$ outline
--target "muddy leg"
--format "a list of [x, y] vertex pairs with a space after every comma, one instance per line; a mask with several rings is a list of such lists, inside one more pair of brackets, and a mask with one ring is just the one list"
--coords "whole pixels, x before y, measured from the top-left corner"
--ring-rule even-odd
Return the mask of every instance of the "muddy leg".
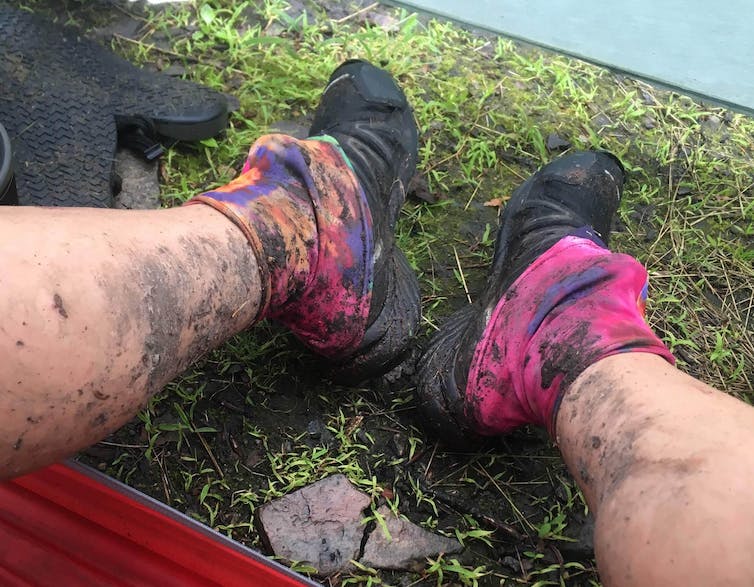
[[601, 577], [605, 585], [754, 585], [754, 499], [751, 494], [754, 483], [754, 411], [751, 407], [682, 373], [657, 356], [631, 352], [602, 359], [582, 373], [565, 393], [557, 418], [557, 438], [566, 463], [583, 490], [596, 518], [595, 549]]
[[4, 208], [0, 214], [0, 358], [0, 414], [4, 415], [0, 438], [0, 478], [13, 476], [63, 457], [102, 438], [134, 416], [150, 396], [208, 350], [249, 325], [259, 308], [260, 289], [257, 263], [245, 236], [221, 214], [204, 205], [157, 211], [127, 211], [79, 209]]

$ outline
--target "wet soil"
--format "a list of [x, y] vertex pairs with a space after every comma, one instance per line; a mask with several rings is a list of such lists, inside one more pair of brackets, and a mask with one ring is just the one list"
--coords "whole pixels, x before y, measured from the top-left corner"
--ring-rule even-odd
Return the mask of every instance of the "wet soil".
[[[484, 565], [509, 577], [525, 577], [534, 565], [524, 552], [541, 554], [536, 567], [577, 560], [589, 568], [593, 567], [592, 518], [585, 514], [583, 503], [574, 508], [570, 475], [542, 430], [522, 430], [504, 439], [470, 447], [464, 452], [449, 451], [423, 433], [411, 392], [413, 381], [403, 377], [392, 383], [373, 382], [360, 389], [323, 386], [323, 372], [319, 372], [317, 362], [306, 357], [296, 365], [277, 365], [288, 372], [276, 374], [268, 389], [256, 389], [241, 364], [226, 368], [208, 361], [200, 367], [201, 374], [192, 378], [190, 389], [203, 388], [203, 396], [193, 407], [196, 425], [217, 431], [201, 434], [206, 447], [193, 434], [170, 431], [160, 433], [153, 447], [153, 458], [146, 458], [144, 448], [150, 441], [149, 426], [138, 419], [80, 456], [85, 462], [198, 519], [209, 522], [202, 500], [203, 481], [221, 477], [223, 487], [211, 490], [230, 493], [241, 491], [263, 496], [282, 465], [284, 479], [289, 479], [287, 462], [309, 457], [310, 451], [322, 447], [335, 457], [351, 450], [354, 443], [368, 448], [357, 452], [355, 461], [363, 473], [374, 478], [381, 489], [375, 494], [375, 505], [399, 498], [399, 511], [417, 524], [432, 518], [432, 529], [451, 535], [469, 528], [469, 517], [475, 520], [480, 528], [491, 531], [491, 547], [474, 541], [458, 559], [473, 567]], [[264, 551], [247, 503], [224, 500], [211, 525], [231, 531], [234, 539]], [[536, 529], [557, 506], [569, 510], [566, 536], [574, 541], [542, 540]], [[154, 425], [178, 423], [170, 402], [159, 402], [153, 411]], [[382, 577], [389, 584], [414, 584], [416, 573], [386, 573]], [[185, 492], [186, 477], [205, 467], [208, 471]], [[313, 480], [342, 469], [327, 460]], [[349, 442], [343, 442], [338, 435], [345, 429]], [[411, 442], [418, 437], [422, 442], [412, 451]], [[499, 577], [480, 584], [499, 585]], [[329, 584], [338, 584], [343, 577], [333, 577]], [[284, 337], [295, 350], [298, 342]], [[248, 434], [251, 427], [259, 436]], [[203, 467], [194, 466], [197, 458]]]

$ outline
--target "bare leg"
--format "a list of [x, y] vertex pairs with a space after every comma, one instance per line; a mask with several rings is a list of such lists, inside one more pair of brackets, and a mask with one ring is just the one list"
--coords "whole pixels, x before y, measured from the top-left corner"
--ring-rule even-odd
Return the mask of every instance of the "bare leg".
[[388, 73], [362, 61], [348, 61], [334, 71], [321, 98], [307, 142], [282, 135], [263, 136], [252, 146], [242, 174], [229, 184], [195, 197], [182, 209], [146, 212], [55, 209], [12, 209], [0, 213], [0, 296], [0, 414], [5, 415], [0, 436], [0, 479], [52, 462], [97, 440], [132, 417], [148, 397], [197, 358], [260, 317], [272, 317], [290, 328], [301, 341], [332, 363], [344, 379], [359, 380], [385, 371], [406, 350], [419, 322], [419, 285], [405, 257], [395, 245], [394, 226], [417, 160], [417, 129], [407, 99]]
[[754, 483], [754, 411], [751, 407], [684, 374], [657, 356], [639, 353], [611, 356], [587, 368], [566, 391], [557, 418], [557, 438], [565, 460], [581, 487], [596, 517], [595, 550], [602, 580], [607, 586], [622, 585], [749, 585], [754, 583], [754, 503], [751, 490]]
[[144, 406], [147, 399], [197, 358], [249, 324], [259, 309], [260, 290], [257, 263], [245, 236], [221, 214], [205, 205], [146, 212], [84, 209], [5, 208], [0, 214], [1, 231], [0, 322], [0, 412], [4, 418], [0, 436], [0, 477], [13, 476], [58, 459], [92, 443], [122, 425]]
[[310, 134], [316, 138], [304, 142], [280, 134], [261, 137], [252, 148], [241, 176], [229, 184], [193, 198], [187, 207], [165, 211], [127, 212], [81, 209], [10, 209], [0, 212], [0, 259], [4, 264], [0, 273], [0, 412], [4, 417], [0, 440], [0, 478], [12, 476], [61, 458], [101, 438], [133, 416], [147, 398], [205, 352], [261, 317], [276, 318], [350, 380], [358, 380], [383, 372], [406, 350], [418, 324], [420, 297], [417, 278], [394, 242], [394, 225], [417, 160], [417, 130], [406, 98], [388, 73], [364, 62], [348, 61], [334, 72], [318, 107]]
[[624, 173], [616, 160], [605, 154], [572, 153], [545, 166], [513, 193], [503, 216], [489, 281], [476, 306], [455, 316], [433, 340], [424, 356], [417, 387], [428, 416], [442, 422], [437, 428], [448, 438], [453, 430], [489, 435], [504, 434], [524, 423], [546, 426], [558, 443], [596, 518], [595, 549], [601, 577], [606, 585], [667, 586], [754, 585], [754, 502], [751, 488], [754, 483], [754, 409], [687, 376], [673, 367], [673, 356], [642, 318], [648, 287], [646, 270], [633, 258], [609, 252], [605, 244], [611, 218], [619, 202]]

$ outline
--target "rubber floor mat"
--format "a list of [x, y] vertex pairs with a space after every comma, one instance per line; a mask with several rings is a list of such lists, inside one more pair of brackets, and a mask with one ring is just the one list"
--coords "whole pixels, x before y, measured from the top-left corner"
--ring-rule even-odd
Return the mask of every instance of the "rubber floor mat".
[[225, 95], [202, 86], [138, 68], [70, 27], [62, 27], [0, 1], [0, 119], [11, 139], [19, 203], [29, 205], [111, 207], [116, 186], [113, 168], [119, 126], [146, 130], [146, 138], [157, 137], [182, 140], [200, 140], [216, 135], [227, 126], [228, 107]]

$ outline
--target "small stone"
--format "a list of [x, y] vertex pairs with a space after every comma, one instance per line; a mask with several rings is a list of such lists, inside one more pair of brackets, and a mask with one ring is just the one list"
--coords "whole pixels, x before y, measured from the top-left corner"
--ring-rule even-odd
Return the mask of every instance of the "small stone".
[[641, 90], [642, 99], [645, 104], [652, 105], [656, 104], [656, 100], [652, 94], [645, 90]]
[[568, 140], [564, 139], [554, 132], [549, 134], [546, 140], [546, 146], [549, 151], [556, 151], [568, 149], [572, 145]]
[[287, 16], [293, 21], [302, 16], [309, 21], [313, 20], [311, 15], [307, 13], [304, 3], [300, 0], [288, 0], [287, 4], [288, 4], [286, 11]]
[[317, 444], [325, 446], [330, 446], [333, 440], [333, 435], [322, 420], [316, 419], [310, 421], [307, 425], [307, 432], [311, 445]]
[[359, 443], [367, 445], [367, 444], [371, 443], [370, 437], [367, 433], [363, 428], [359, 428], [356, 432], [356, 438]]
[[642, 121], [642, 123], [645, 129], [654, 129], [656, 126], [656, 121], [650, 116], [645, 116]]
[[247, 455], [245, 459], [245, 463], [249, 468], [253, 469], [262, 460], [262, 456], [259, 450], [251, 450]]
[[357, 558], [364, 530], [362, 523], [363, 511], [370, 503], [370, 497], [353, 487], [344, 475], [333, 475], [265, 505], [259, 510], [258, 521], [260, 533], [274, 554], [289, 561], [297, 561], [316, 568], [321, 575], [331, 575], [348, 566], [351, 560]]
[[186, 68], [182, 65], [173, 63], [162, 69], [162, 74], [173, 77], [180, 77], [186, 74]]
[[280, 36], [284, 33], [285, 29], [282, 25], [276, 22], [271, 22], [264, 30], [265, 35], [269, 37], [276, 37]]
[[130, 39], [138, 39], [140, 31], [143, 27], [143, 23], [139, 19], [129, 16], [123, 16], [104, 26], [93, 29], [90, 34], [97, 39], [110, 42], [115, 36]]
[[436, 203], [440, 199], [437, 194], [430, 191], [426, 178], [420, 174], [416, 174], [410, 179], [407, 192], [408, 196], [429, 203]]
[[235, 375], [240, 373], [244, 371], [244, 366], [238, 363], [234, 363], [236, 364], [232, 364], [223, 372], [227, 375]]
[[405, 453], [405, 440], [404, 436], [400, 432], [396, 432], [391, 439], [388, 444], [392, 450], [394, 454], [398, 457], [403, 457]]
[[720, 130], [722, 123], [721, 118], [715, 115], [710, 115], [706, 120], [702, 122], [702, 126], [703, 130], [714, 133]]
[[599, 130], [607, 127], [612, 126], [613, 122], [606, 114], [601, 113], [596, 116], [593, 119], [594, 126]]
[[401, 22], [390, 14], [385, 14], [375, 13], [369, 19], [372, 23], [381, 28], [387, 32], [394, 32], [398, 30]]
[[394, 570], [414, 570], [418, 567], [423, 566], [427, 557], [435, 558], [440, 554], [454, 554], [459, 552], [463, 547], [457, 540], [431, 533], [416, 525], [393, 514], [387, 506], [382, 506], [377, 511], [384, 518], [390, 537], [386, 535], [379, 523], [368, 537], [360, 563], [369, 567]]
[[588, 560], [593, 556], [594, 550], [593, 533], [594, 535], [594, 518], [590, 515], [585, 515], [576, 511], [572, 511], [569, 515], [568, 531], [567, 534], [573, 540], [563, 541], [556, 541], [557, 549], [570, 560]]
[[323, 432], [326, 428], [324, 423], [320, 419], [316, 419], [310, 421], [307, 425], [307, 432], [312, 438], [317, 439], [321, 437]]

